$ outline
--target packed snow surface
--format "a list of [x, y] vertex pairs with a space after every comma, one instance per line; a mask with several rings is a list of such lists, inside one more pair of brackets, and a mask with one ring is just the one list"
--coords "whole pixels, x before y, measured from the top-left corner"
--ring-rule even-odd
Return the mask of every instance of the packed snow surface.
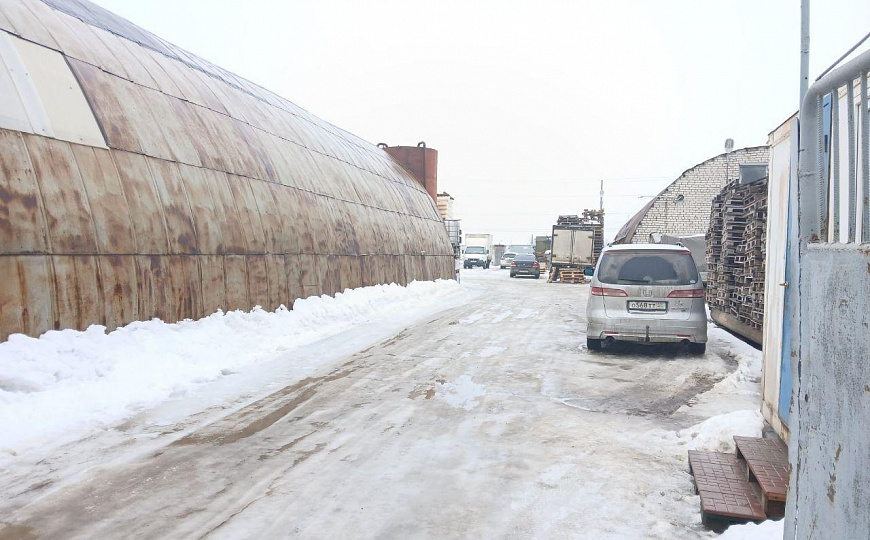
[[761, 437], [764, 421], [760, 412], [755, 410], [739, 410], [731, 413], [715, 416], [687, 429], [680, 431], [678, 435], [681, 441], [688, 444], [688, 449], [714, 452], [733, 453], [737, 450], [732, 436]]
[[766, 521], [759, 524], [750, 523], [742, 525], [732, 525], [721, 535], [717, 537], [717, 540], [782, 540], [784, 533], [784, 520], [777, 521]]
[[0, 345], [0, 454], [14, 455], [30, 447], [64, 434], [80, 433], [95, 428], [102, 428], [163, 401], [182, 396], [198, 386], [235, 373], [250, 365], [285, 355], [290, 363], [295, 349], [391, 314], [417, 312], [461, 291], [459, 284], [451, 279], [434, 282], [413, 282], [406, 287], [390, 284], [347, 290], [332, 297], [326, 295], [297, 300], [291, 311], [282, 306], [273, 313], [256, 306], [252, 311], [217, 312], [200, 320], [167, 324], [158, 319], [130, 324], [107, 333], [105, 327], [95, 325], [84, 331], [66, 330], [48, 332], [37, 338], [16, 334]]

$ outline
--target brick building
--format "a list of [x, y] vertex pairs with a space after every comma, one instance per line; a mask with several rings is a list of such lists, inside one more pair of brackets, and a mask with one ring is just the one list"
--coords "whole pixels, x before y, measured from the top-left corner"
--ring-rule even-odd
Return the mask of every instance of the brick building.
[[626, 222], [615, 237], [614, 243], [644, 243], [649, 241], [651, 234], [656, 233], [663, 235], [686, 236], [706, 233], [709, 226], [712, 199], [718, 194], [728, 181], [737, 178], [740, 164], [768, 164], [768, 146], [759, 146], [740, 149], [713, 157], [687, 170]]

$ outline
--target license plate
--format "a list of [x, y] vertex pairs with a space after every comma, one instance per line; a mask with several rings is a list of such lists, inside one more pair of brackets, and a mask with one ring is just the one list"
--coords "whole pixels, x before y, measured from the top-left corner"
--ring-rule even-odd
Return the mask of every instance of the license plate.
[[628, 301], [628, 309], [631, 310], [656, 311], [666, 311], [667, 307], [667, 302], [635, 301]]

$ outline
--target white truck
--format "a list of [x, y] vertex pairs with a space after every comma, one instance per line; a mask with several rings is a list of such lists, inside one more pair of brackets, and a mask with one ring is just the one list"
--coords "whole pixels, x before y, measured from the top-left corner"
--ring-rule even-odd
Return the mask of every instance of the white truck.
[[465, 247], [463, 263], [464, 268], [468, 269], [477, 266], [484, 268], [489, 268], [492, 260], [493, 242], [493, 238], [491, 234], [466, 234], [465, 240]]
[[555, 225], [552, 232], [551, 264], [553, 267], [574, 268], [584, 269], [594, 267], [596, 260], [596, 255], [594, 247], [594, 231], [589, 228], [567, 225]]

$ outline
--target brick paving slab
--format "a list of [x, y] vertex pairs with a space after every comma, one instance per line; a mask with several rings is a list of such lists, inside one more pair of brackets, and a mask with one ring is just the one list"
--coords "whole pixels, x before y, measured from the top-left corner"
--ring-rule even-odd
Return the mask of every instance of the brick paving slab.
[[747, 480], [744, 466], [736, 455], [711, 452], [689, 451], [689, 467], [695, 479], [696, 489], [701, 499], [701, 509], [704, 517], [724, 517], [732, 519], [759, 521], [767, 518], [764, 509]]

